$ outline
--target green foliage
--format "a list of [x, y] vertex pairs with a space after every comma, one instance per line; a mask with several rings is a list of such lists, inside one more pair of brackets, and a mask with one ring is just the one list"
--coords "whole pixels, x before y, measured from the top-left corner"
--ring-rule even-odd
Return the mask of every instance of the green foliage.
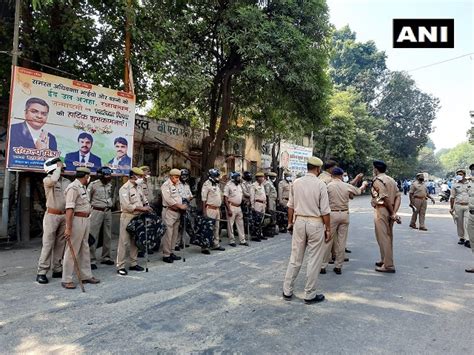
[[468, 142], [464, 142], [459, 144], [453, 148], [446, 151], [439, 155], [439, 159], [443, 167], [444, 171], [447, 176], [453, 176], [456, 169], [461, 168], [467, 169], [470, 165], [474, 163], [474, 146]]
[[418, 155], [417, 159], [418, 163], [417, 167], [417, 171], [422, 172], [427, 172], [431, 175], [439, 177], [444, 177], [444, 172], [440, 161], [438, 157], [434, 153], [433, 145], [427, 145], [421, 149]]

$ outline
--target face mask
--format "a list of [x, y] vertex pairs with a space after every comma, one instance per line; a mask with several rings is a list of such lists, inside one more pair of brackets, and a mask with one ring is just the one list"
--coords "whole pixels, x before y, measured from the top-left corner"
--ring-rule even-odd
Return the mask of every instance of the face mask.
[[460, 181], [464, 178], [463, 177], [462, 175], [458, 175], [454, 178], [458, 181]]
[[139, 178], [136, 180], [136, 184], [139, 185], [143, 184], [144, 181], [143, 178]]
[[148, 179], [152, 176], [148, 174], [149, 175], [147, 175], [144, 177]]
[[284, 179], [288, 182], [291, 182], [292, 181], [292, 177], [287, 177]]
[[90, 174], [87, 179], [87, 183], [85, 184], [89, 184], [91, 179]]
[[269, 179], [273, 182], [277, 181], [276, 180], [276, 178], [273, 178], [273, 177]]
[[349, 177], [347, 176], [343, 176], [343, 181], [347, 183], [349, 181]]

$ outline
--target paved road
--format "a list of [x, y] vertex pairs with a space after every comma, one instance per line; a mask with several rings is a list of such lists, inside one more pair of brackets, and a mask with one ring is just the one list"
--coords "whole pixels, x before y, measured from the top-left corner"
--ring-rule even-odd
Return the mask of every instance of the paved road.
[[372, 221], [372, 213], [367, 196], [353, 201], [349, 244], [353, 252], [340, 277], [331, 271], [320, 277], [319, 286], [328, 299], [319, 305], [305, 305], [302, 300], [303, 294], [305, 265], [296, 285], [296, 299], [288, 303], [281, 299], [281, 288], [290, 250], [290, 235], [280, 235], [266, 242], [252, 244], [250, 248], [240, 247], [210, 256], [201, 255], [195, 247], [187, 252], [187, 260], [170, 265], [162, 263], [157, 256], [153, 257], [149, 273], [137, 273], [125, 278], [116, 275], [111, 267], [101, 267], [96, 274], [104, 281], [99, 285], [86, 285], [87, 292], [64, 290], [57, 279], [45, 286], [34, 282], [34, 268], [39, 252], [38, 245], [0, 252], [0, 353], [39, 352], [130, 353], [221, 352], [306, 354], [310, 353], [353, 354], [395, 353], [466, 354], [474, 352], [474, 341], [471, 335], [474, 316], [474, 276], [464, 272], [465, 267], [474, 266], [474, 260], [470, 249], [456, 245], [455, 229], [446, 205], [429, 207], [427, 222], [428, 233], [408, 229], [408, 209], [402, 209], [403, 224], [395, 229], [395, 259], [397, 270], [395, 275], [375, 273], [372, 266], [378, 257]]

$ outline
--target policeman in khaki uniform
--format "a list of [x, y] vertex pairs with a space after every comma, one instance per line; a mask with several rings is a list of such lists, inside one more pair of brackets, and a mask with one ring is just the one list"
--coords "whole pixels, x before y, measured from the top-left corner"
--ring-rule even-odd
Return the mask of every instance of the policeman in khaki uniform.
[[457, 228], [457, 232], [459, 239], [458, 245], [468, 243], [470, 238], [468, 234], [467, 227], [469, 212], [469, 196], [470, 192], [474, 187], [472, 182], [466, 179], [466, 173], [464, 169], [458, 169], [456, 172], [456, 176], [458, 181], [453, 184], [450, 200], [450, 211], [455, 217]]
[[278, 195], [277, 190], [274, 184], [276, 180], [277, 174], [274, 172], [267, 172], [266, 175], [266, 181], [264, 185], [266, 195], [267, 199], [267, 205], [268, 211], [271, 216], [271, 220], [270, 224], [266, 227], [264, 232], [265, 236], [270, 237], [274, 237], [275, 234], [277, 234], [276, 229], [276, 206]]
[[152, 212], [152, 208], [148, 206], [148, 201], [145, 196], [141, 187], [144, 182], [144, 173], [140, 168], [134, 167], [129, 171], [129, 180], [120, 188], [119, 192], [121, 212], [120, 220], [119, 241], [118, 240], [116, 267], [118, 275], [126, 276], [128, 273], [125, 267], [127, 259], [127, 251], [129, 251], [130, 264], [129, 271], [142, 271], [145, 269], [137, 264], [138, 250], [134, 238], [126, 229], [131, 220], [138, 215], [145, 212]]
[[[264, 214], [266, 210], [267, 201], [264, 184], [265, 182], [265, 176], [263, 172], [259, 172], [255, 174], [256, 180], [251, 186], [250, 193], [250, 201], [252, 210]], [[259, 242], [262, 240], [266, 240], [261, 231], [261, 221], [253, 221], [257, 229], [257, 235], [251, 239], [254, 241]]]
[[155, 202], [154, 201], [154, 196], [151, 184], [151, 180], [150, 179], [151, 175], [151, 171], [150, 167], [145, 165], [140, 167], [144, 174], [144, 178], [143, 176], [144, 181], [142, 185], [141, 186], [144, 194], [146, 198], [150, 205]]
[[111, 182], [112, 178], [112, 170], [108, 167], [102, 167], [97, 170], [98, 179], [89, 184], [88, 191], [92, 207], [90, 233], [95, 238], [95, 243], [90, 246], [91, 264], [92, 270], [97, 269], [96, 262], [96, 249], [98, 244], [101, 228], [103, 232], [103, 238], [101, 264], [110, 265], [115, 265], [111, 258], [111, 242], [112, 208], [113, 204], [112, 193], [112, 186]]
[[306, 249], [308, 249], [307, 276], [304, 302], [308, 304], [324, 301], [324, 295], [316, 293], [316, 286], [327, 244], [331, 239], [330, 212], [329, 200], [326, 185], [318, 177], [323, 162], [318, 157], [309, 157], [307, 163], [308, 173], [294, 182], [291, 188], [288, 205], [289, 225], [289, 230], [293, 230], [291, 254], [283, 286], [283, 299], [290, 301], [293, 295], [294, 284], [301, 267]]
[[[89, 217], [91, 209], [90, 200], [86, 188], [87, 183], [90, 181], [90, 169], [83, 167], [76, 168], [76, 178], [73, 182], [69, 184], [65, 191], [66, 225], [64, 236], [66, 240], [70, 240], [79, 265], [82, 281], [84, 283], [96, 284], [101, 282], [92, 275], [88, 239], [89, 239], [90, 221]], [[72, 289], [77, 288], [73, 282], [74, 262], [72, 251], [68, 245], [65, 250], [63, 267], [62, 282], [62, 286], [67, 289]]]
[[[467, 231], [470, 241], [471, 249], [474, 256], [474, 188], [471, 187], [468, 191], [469, 200], [468, 211], [469, 211], [468, 218], [467, 227]], [[471, 169], [471, 184], [472, 182], [472, 178], [474, 175], [474, 164], [471, 164], [469, 168]], [[470, 269], [464, 270], [468, 273], [474, 273], [474, 268]]]
[[232, 172], [230, 181], [226, 185], [224, 189], [224, 197], [227, 213], [227, 221], [228, 225], [227, 227], [229, 239], [229, 246], [236, 247], [234, 232], [234, 223], [236, 224], [239, 237], [240, 245], [249, 246], [245, 238], [243, 215], [241, 207], [243, 199], [243, 194], [241, 184], [241, 177], [239, 172]]
[[349, 226], [349, 201], [353, 196], [362, 194], [368, 184], [365, 181], [360, 188], [354, 186], [343, 181], [343, 177], [344, 171], [337, 167], [332, 170], [332, 180], [327, 186], [329, 200], [329, 204], [331, 209], [330, 220], [331, 224], [332, 238], [327, 247], [321, 272], [324, 275], [331, 256], [331, 250], [333, 247], [335, 254], [335, 263], [334, 272], [337, 274], [342, 274], [342, 267], [345, 260], [345, 252]]
[[[220, 245], [220, 224], [219, 219], [221, 218], [220, 211], [220, 207], [222, 203], [222, 195], [219, 183], [219, 178], [220, 174], [219, 170], [213, 168], [209, 170], [208, 175], [208, 180], [203, 184], [201, 192], [202, 207], [204, 216], [211, 218], [216, 219], [214, 230], [214, 235], [213, 246], [212, 250], [224, 251], [226, 249]], [[201, 251], [205, 254], [209, 254], [209, 252], [206, 248]]]
[[164, 182], [161, 188], [163, 203], [162, 219], [166, 227], [166, 233], [162, 240], [163, 262], [172, 263], [176, 260], [181, 260], [181, 257], [177, 256], [173, 253], [173, 249], [174, 249], [178, 240], [181, 211], [185, 211], [188, 207], [182, 203], [182, 198], [179, 192], [178, 186], [181, 173], [180, 169], [171, 169], [169, 173], [169, 179]]
[[337, 167], [337, 162], [333, 160], [329, 160], [325, 162], [323, 166], [324, 171], [322, 171], [318, 177], [322, 181], [327, 185], [328, 184], [332, 181], [332, 170]]
[[380, 249], [381, 260], [376, 263], [376, 271], [387, 273], [395, 273], [395, 269], [393, 259], [393, 226], [395, 221], [399, 224], [399, 218], [397, 215], [401, 200], [401, 196], [396, 181], [385, 173], [388, 167], [383, 161], [377, 160], [373, 162], [374, 169], [373, 170], [374, 177], [371, 190], [372, 196], [371, 204], [374, 209], [374, 221], [376, 238]]
[[[279, 204], [285, 208], [287, 208], [287, 206], [289, 198], [290, 189], [292, 182], [292, 176], [291, 172], [285, 172], [284, 175], [284, 179], [281, 180], [278, 185], [278, 198]], [[284, 220], [285, 216], [280, 220], [282, 220], [284, 225], [279, 225], [280, 231], [281, 232], [286, 233], [288, 221], [286, 215], [286, 221]]]
[[64, 235], [65, 227], [65, 199], [64, 192], [71, 181], [61, 177], [61, 172], [64, 165], [59, 158], [50, 158], [44, 164], [44, 170], [48, 175], [43, 180], [46, 198], [46, 210], [43, 221], [43, 228], [42, 249], [38, 264], [38, 268], [36, 281], [41, 284], [45, 284], [49, 282], [46, 276], [47, 272], [52, 268], [52, 278], [60, 278], [62, 275], [62, 267], [61, 262], [63, 258], [65, 245]]
[[419, 229], [423, 231], [427, 231], [425, 224], [425, 218], [427, 207], [427, 200], [429, 197], [434, 205], [436, 201], [429, 195], [428, 190], [424, 182], [424, 174], [419, 172], [416, 176], [416, 181], [412, 183], [409, 191], [410, 205], [412, 207], [414, 207], [410, 224], [410, 228], [417, 229], [416, 222], [419, 214]]
[[[186, 200], [189, 206], [194, 197], [189, 184], [190, 173], [188, 169], [181, 169], [181, 174], [179, 180], [178, 187], [178, 191], [184, 203]], [[188, 240], [178, 240], [174, 250], [180, 251], [180, 249], [185, 247], [189, 247]], [[184, 215], [182, 215], [179, 233], [182, 237], [181, 239], [186, 239], [186, 230], [183, 234], [182, 228], [184, 227]]]

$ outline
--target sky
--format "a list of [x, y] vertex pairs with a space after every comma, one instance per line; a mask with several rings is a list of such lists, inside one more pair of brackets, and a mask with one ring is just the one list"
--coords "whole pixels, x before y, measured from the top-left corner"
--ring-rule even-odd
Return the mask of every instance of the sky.
[[[387, 58], [387, 65], [390, 70], [408, 71], [420, 89], [439, 98], [441, 107], [433, 124], [434, 131], [430, 136], [438, 150], [444, 148], [451, 148], [458, 144], [467, 140], [466, 132], [471, 127], [469, 111], [474, 109], [474, 0], [326, 0], [330, 10], [330, 21], [338, 28], [348, 25], [356, 33], [358, 41], [365, 42], [371, 40], [375, 42], [379, 50], [385, 51]], [[454, 18], [455, 42], [453, 49], [392, 49], [392, 22], [393, 18]], [[413, 70], [421, 67], [464, 55], [471, 54], [455, 60], [421, 69]]]

